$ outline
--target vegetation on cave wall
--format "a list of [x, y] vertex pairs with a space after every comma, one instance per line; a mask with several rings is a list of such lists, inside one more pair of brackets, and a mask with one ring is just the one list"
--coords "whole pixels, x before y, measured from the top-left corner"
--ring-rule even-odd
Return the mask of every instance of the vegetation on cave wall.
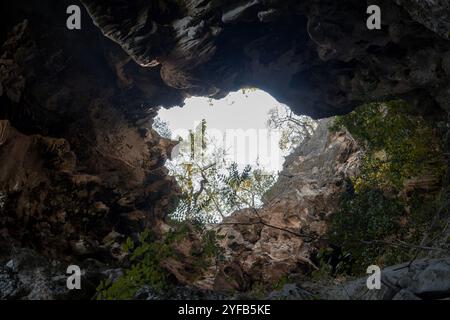
[[[320, 251], [319, 256], [322, 268], [319, 272], [330, 274], [344, 273], [354, 275], [364, 273], [368, 265], [374, 264], [384, 266], [407, 261], [417, 257], [416, 246], [427, 245], [423, 240], [425, 235], [432, 237], [442, 231], [442, 225], [433, 225], [437, 214], [449, 214], [448, 209], [450, 200], [447, 186], [446, 139], [448, 133], [415, 113], [413, 109], [402, 101], [391, 101], [386, 103], [368, 104], [345, 116], [337, 117], [331, 126], [332, 130], [348, 130], [365, 150], [359, 174], [351, 182], [352, 187], [343, 196], [340, 208], [332, 217], [330, 222], [329, 239], [333, 247], [338, 247], [340, 253], [336, 263], [335, 251], [325, 248]], [[167, 292], [174, 288], [178, 283], [164, 267], [164, 263], [171, 259], [175, 259], [199, 274], [212, 263], [214, 258], [220, 256], [220, 250], [216, 242], [216, 235], [199, 230], [199, 234], [204, 235], [197, 250], [189, 251], [189, 257], [178, 252], [175, 245], [193, 233], [188, 221], [176, 223], [175, 227], [161, 239], [156, 237], [150, 232], [144, 232], [137, 241], [127, 240], [122, 251], [128, 253], [129, 265], [123, 276], [113, 283], [107, 281], [100, 285], [98, 299], [132, 299], [139, 289], [149, 285], [153, 290]], [[420, 182], [424, 176], [433, 189], [424, 190]], [[408, 190], [408, 182], [416, 179], [419, 183]], [[190, 264], [190, 257], [197, 263]]]
[[[376, 264], [383, 266], [408, 261], [421, 253], [417, 247], [424, 244], [428, 238], [442, 231], [443, 226], [435, 223], [437, 215], [448, 215], [450, 200], [448, 186], [448, 166], [445, 149], [448, 142], [448, 124], [440, 123], [442, 130], [422, 117], [410, 106], [402, 101], [396, 100], [383, 103], [373, 103], [364, 105], [347, 115], [336, 118], [329, 129], [333, 131], [345, 129], [361, 144], [365, 152], [361, 162], [360, 172], [351, 182], [352, 188], [343, 196], [340, 208], [332, 217], [329, 230], [330, 242], [339, 247], [341, 251], [338, 265], [333, 267], [335, 273], [343, 273], [358, 274], [364, 272], [369, 265]], [[330, 254], [324, 251], [319, 256], [325, 263], [330, 260]]]
[[[129, 267], [124, 269], [124, 274], [113, 282], [109, 279], [101, 283], [97, 289], [97, 299], [102, 300], [122, 300], [133, 299], [139, 290], [147, 286], [159, 294], [171, 292], [175, 288], [178, 283], [177, 281], [164, 265], [170, 261], [179, 261], [188, 268], [193, 276], [200, 275], [202, 271], [211, 265], [220, 253], [220, 249], [217, 244], [216, 232], [209, 230], [205, 230], [202, 225], [186, 222], [171, 221], [172, 229], [159, 239], [152, 231], [148, 229], [141, 233], [135, 242], [130, 237], [124, 242], [122, 250], [129, 261]], [[198, 237], [198, 247], [192, 247], [188, 253], [189, 257], [178, 250], [177, 245], [186, 240], [192, 241], [191, 236]]]
[[377, 188], [395, 193], [402, 190], [405, 179], [426, 175], [431, 175], [440, 180], [446, 172], [446, 165], [444, 161], [441, 145], [441, 141], [432, 125], [418, 115], [414, 115], [414, 109], [402, 101], [397, 100], [384, 103], [373, 103], [364, 105], [346, 116], [337, 117], [331, 129], [335, 130], [344, 126], [366, 149], [360, 174], [354, 181], [355, 191]]

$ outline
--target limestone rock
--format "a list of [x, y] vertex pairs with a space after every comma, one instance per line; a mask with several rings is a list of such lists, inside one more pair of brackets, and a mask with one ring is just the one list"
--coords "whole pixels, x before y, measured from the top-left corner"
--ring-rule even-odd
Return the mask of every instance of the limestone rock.
[[450, 40], [450, 8], [446, 0], [395, 0], [395, 2], [404, 7], [409, 12], [413, 19], [424, 25], [446, 39]]
[[[307, 140], [287, 158], [279, 179], [267, 196], [265, 204], [260, 209], [245, 209], [234, 213], [217, 226], [218, 235], [223, 236], [221, 244], [225, 249], [226, 262], [223, 270], [233, 266], [241, 269], [244, 276], [240, 282], [253, 283], [253, 282], [274, 283], [284, 276], [294, 273], [303, 273], [316, 268], [311, 258], [317, 250], [318, 238], [326, 232], [326, 218], [333, 213], [339, 201], [340, 194], [346, 190], [346, 181], [356, 173], [359, 163], [360, 149], [351, 136], [346, 132], [332, 133], [328, 131], [329, 120], [322, 120], [313, 136]], [[227, 274], [227, 278], [232, 278], [231, 274]], [[221, 279], [220, 274], [215, 281]]]
[[313, 298], [311, 294], [305, 290], [301, 288], [295, 284], [285, 284], [281, 290], [271, 292], [268, 296], [267, 298], [270, 300], [310, 300]]
[[[151, 122], [160, 106], [181, 105], [185, 96], [198, 95], [221, 98], [231, 91], [250, 86], [265, 90], [300, 114], [307, 114], [318, 118], [344, 113], [365, 102], [395, 97], [404, 98], [427, 112], [439, 114], [443, 110], [450, 110], [448, 17], [449, 3], [444, 0], [378, 0], [383, 13], [382, 31], [369, 31], [365, 26], [367, 3], [359, 0], [323, 1], [190, 0], [186, 1], [84, 0], [82, 29], [72, 33], [65, 29], [61, 17], [72, 0], [34, 2], [18, 0], [0, 3], [0, 165], [0, 258], [13, 262], [1, 276], [0, 287], [10, 297], [54, 297], [47, 285], [48, 275], [39, 266], [30, 271], [40, 284], [36, 290], [16, 291], [30, 275], [18, 280], [11, 248], [33, 247], [42, 257], [66, 260], [80, 259], [75, 244], [81, 241], [94, 244], [93, 250], [78, 251], [115, 264], [121, 258], [120, 241], [149, 226], [161, 235], [167, 226], [163, 220], [173, 207], [179, 189], [164, 167], [164, 162], [170, 157], [174, 144], [151, 130]], [[228, 219], [232, 224], [223, 227], [228, 263], [220, 268], [218, 278], [213, 274], [202, 279], [204, 285], [246, 289], [254, 280], [271, 281], [285, 273], [314, 268], [309, 258], [316, 248], [315, 236], [325, 232], [324, 218], [330, 213], [340, 192], [346, 188], [345, 180], [357, 169], [358, 152], [354, 142], [344, 133], [332, 136], [320, 135], [308, 141], [287, 162], [283, 177], [258, 217], [251, 211], [238, 212]], [[171, 265], [180, 282], [191, 280], [183, 265]], [[427, 287], [412, 289], [427, 293]], [[122, 236], [111, 238], [115, 231]], [[276, 229], [274, 225], [290, 231]]]
[[[104, 244], [103, 239], [114, 230], [126, 236], [137, 233], [152, 220], [163, 220], [173, 203], [170, 199], [178, 193], [174, 178], [169, 177], [163, 166], [173, 147], [173, 143], [160, 137], [149, 124], [137, 123], [140, 119], [154, 115], [154, 110], [145, 110], [136, 118], [135, 112], [122, 101], [136, 106], [149, 99], [139, 95], [140, 91], [150, 94], [155, 104], [164, 90], [158, 73], [149, 72], [137, 89], [135, 81], [123, 83], [130, 78], [129, 73], [140, 73], [123, 53], [110, 46], [106, 53], [96, 37], [97, 28], [86, 23], [80, 33], [61, 32], [46, 29], [50, 25], [58, 29], [51, 11], [36, 9], [33, 24], [24, 18], [30, 10], [23, 2], [17, 2], [12, 21], [1, 38], [0, 61], [0, 80], [2, 89], [0, 115], [0, 192], [1, 198], [0, 231], [1, 255], [8, 255], [11, 244], [21, 247], [31, 246], [45, 255], [55, 257], [79, 255], [78, 247], [73, 245], [79, 241], [95, 242], [98, 248], [89, 252], [102, 260], [114, 260], [122, 255], [117, 252], [117, 243]], [[56, 10], [64, 12], [66, 3], [60, 2]], [[73, 48], [73, 43], [81, 46], [79, 51]], [[161, 190], [151, 186], [165, 186]], [[178, 95], [168, 94], [175, 99]], [[90, 40], [96, 47], [89, 45]]]
[[450, 48], [449, 35], [450, 6], [446, 0], [378, 0], [371, 3], [380, 6], [382, 14], [382, 30], [367, 30], [367, 3], [359, 0], [346, 0], [342, 2], [318, 1], [264, 1], [252, 0], [214, 1], [192, 0], [180, 4], [170, 1], [164, 6], [157, 2], [153, 5], [138, 1], [115, 0], [107, 3], [97, 0], [83, 0], [93, 20], [103, 33], [116, 42], [140, 65], [150, 67], [160, 63], [162, 78], [167, 85], [193, 95], [200, 95], [221, 98], [229, 92], [246, 86], [257, 87], [266, 90], [298, 112], [316, 117], [325, 117], [346, 112], [363, 102], [384, 99], [395, 94], [416, 103], [448, 107], [443, 95], [448, 86], [448, 77], [443, 76], [441, 61]]
[[324, 287], [319, 290], [322, 298], [331, 299], [341, 299], [346, 300], [350, 299], [373, 300], [391, 300], [389, 299], [402, 300], [433, 299], [442, 299], [450, 297], [450, 258], [446, 258], [417, 260], [410, 264], [406, 263], [385, 268], [381, 273], [381, 289], [377, 290], [368, 290], [366, 284], [366, 278], [362, 278], [344, 283], [339, 286], [329, 287]]
[[0, 265], [0, 299], [5, 300], [14, 299], [37, 300], [74, 299], [89, 299], [94, 296], [96, 287], [100, 281], [104, 277], [101, 273], [102, 265], [89, 260], [78, 262], [82, 271], [82, 285], [81, 290], [68, 290], [66, 283], [67, 278], [66, 269], [69, 263], [64, 263], [60, 261], [51, 261], [40, 255], [35, 251], [27, 249], [21, 249], [11, 255], [14, 268], [7, 267], [10, 263]]

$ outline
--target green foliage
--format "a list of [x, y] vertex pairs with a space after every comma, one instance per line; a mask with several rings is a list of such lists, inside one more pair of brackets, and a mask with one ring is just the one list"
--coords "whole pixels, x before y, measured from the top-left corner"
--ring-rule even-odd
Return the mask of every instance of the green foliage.
[[356, 191], [366, 188], [376, 188], [393, 192], [401, 190], [406, 179], [426, 174], [432, 174], [439, 178], [443, 176], [447, 169], [443, 156], [439, 139], [432, 125], [422, 118], [416, 115], [409, 105], [402, 101], [396, 100], [384, 103], [373, 103], [364, 105], [346, 116], [337, 117], [329, 129], [335, 131], [345, 127], [366, 149], [359, 176], [353, 181]]
[[287, 284], [293, 281], [292, 280], [289, 276], [290, 275], [283, 275], [273, 286], [273, 290], [280, 290]]
[[98, 292], [97, 299], [117, 300], [131, 299], [139, 289], [146, 285], [157, 291], [167, 291], [172, 289], [175, 285], [174, 281], [168, 272], [162, 267], [162, 263], [170, 258], [179, 259], [177, 252], [174, 248], [174, 245], [187, 238], [192, 231], [202, 233], [202, 241], [201, 248], [196, 252], [190, 252], [196, 258], [194, 267], [199, 272], [205, 268], [209, 267], [211, 259], [219, 255], [221, 250], [217, 243], [217, 237], [215, 232], [210, 230], [201, 230], [201, 226], [197, 225], [193, 231], [192, 225], [187, 223], [173, 222], [173, 229], [167, 233], [163, 239], [158, 240], [149, 229], [140, 234], [136, 245], [129, 237], [124, 243], [122, 247], [124, 251], [128, 252], [131, 266], [125, 271], [123, 276], [118, 279], [113, 283], [109, 280], [102, 282], [97, 289]]
[[414, 192], [408, 204], [410, 213], [408, 217], [408, 223], [405, 229], [405, 234], [414, 240], [418, 243], [426, 232], [429, 233], [429, 238], [435, 238], [445, 229], [450, 217], [450, 189], [448, 185], [442, 188], [437, 194], [429, 198], [428, 199], [418, 192]]
[[122, 251], [126, 252], [130, 252], [134, 247], [134, 243], [130, 237], [128, 237], [124, 243], [122, 245]]
[[330, 127], [332, 131], [347, 129], [365, 150], [359, 174], [353, 181], [354, 191], [349, 191], [343, 196], [340, 207], [332, 217], [330, 223], [330, 241], [341, 248], [344, 256], [351, 256], [350, 270], [347, 266], [334, 271], [355, 274], [363, 273], [369, 264], [387, 265], [403, 262], [413, 258], [416, 252], [407, 247], [395, 245], [402, 244], [419, 245], [425, 233], [433, 229], [435, 233], [443, 230], [439, 227], [432, 226], [432, 222], [437, 213], [445, 211], [448, 206], [448, 194], [444, 189], [436, 193], [413, 190], [412, 194], [404, 194], [405, 180], [425, 176], [443, 184], [448, 168], [444, 155], [445, 143], [445, 133], [437, 130], [428, 122], [416, 114], [412, 108], [402, 101], [391, 101], [386, 103], [377, 103], [367, 104], [345, 116], [337, 117]]
[[218, 245], [218, 240], [222, 236], [218, 236], [216, 232], [212, 230], [203, 230], [202, 235], [202, 246], [200, 252], [191, 252], [191, 256], [195, 257], [195, 263], [194, 267], [198, 270], [205, 270], [211, 265], [211, 261], [214, 260], [216, 261], [222, 258], [223, 249]]
[[135, 246], [133, 241], [129, 237], [123, 245], [123, 249], [128, 250], [130, 254], [131, 267], [125, 271], [124, 275], [112, 283], [108, 280], [102, 282], [98, 288], [98, 299], [117, 300], [131, 299], [137, 291], [145, 285], [149, 285], [156, 290], [166, 290], [170, 285], [166, 271], [161, 266], [161, 262], [165, 259], [174, 255], [174, 253], [170, 245], [174, 238], [182, 234], [178, 232], [170, 232], [164, 241], [156, 241], [151, 231], [147, 230], [140, 234], [138, 244]]
[[269, 291], [266, 285], [260, 282], [257, 282], [252, 284], [251, 289], [246, 292], [246, 297], [247, 299], [256, 300], [261, 300], [266, 298], [269, 292]]
[[344, 252], [351, 252], [352, 258], [355, 261], [352, 272], [357, 273], [364, 271], [367, 266], [374, 263], [380, 254], [379, 245], [376, 241], [388, 238], [390, 236], [397, 233], [400, 229], [399, 220], [404, 211], [402, 204], [398, 200], [386, 198], [380, 190], [365, 190], [352, 197], [348, 195], [342, 200], [340, 208], [332, 217], [330, 231], [330, 239], [332, 243], [337, 243], [342, 247]]
[[275, 175], [257, 166], [253, 168], [249, 166], [239, 169], [237, 164], [228, 160], [225, 151], [215, 145], [215, 140], [208, 136], [207, 125], [204, 119], [195, 130], [190, 131], [189, 139], [180, 143], [179, 156], [167, 165], [171, 175], [175, 177], [181, 189], [181, 194], [177, 208], [171, 215], [172, 218], [180, 221], [187, 220], [196, 220], [206, 223], [213, 223], [217, 222], [237, 209], [247, 206], [257, 206], [262, 203], [263, 194], [270, 188], [275, 181]]
[[[330, 223], [329, 238], [330, 242], [340, 247], [342, 252], [337, 259], [338, 263], [332, 271], [327, 252], [319, 253], [318, 257], [320, 261], [320, 270], [316, 272], [318, 276], [337, 274], [363, 274], [368, 265], [375, 264], [382, 266], [397, 264], [413, 259], [418, 252], [412, 249], [414, 245], [420, 245], [426, 233], [429, 239], [437, 239], [447, 227], [446, 223], [450, 213], [450, 192], [447, 188], [443, 188], [436, 194], [429, 195], [417, 191], [406, 201], [398, 197], [390, 198], [385, 196], [381, 190], [368, 189], [355, 194], [345, 194], [341, 202], [340, 208], [332, 217]], [[395, 244], [402, 244], [411, 245], [411, 247], [399, 246]]]
[[167, 139], [171, 139], [172, 138], [172, 134], [167, 123], [163, 121], [160, 117], [155, 117], [153, 120], [152, 126], [155, 131], [157, 131], [160, 136]]
[[264, 193], [272, 186], [275, 181], [275, 176], [266, 173], [263, 169], [259, 168], [254, 169], [250, 166], [246, 166], [241, 172], [236, 163], [233, 163], [227, 167], [227, 171], [219, 175], [219, 180], [222, 185], [220, 191], [226, 205], [230, 206], [230, 210], [235, 210], [245, 206], [257, 207], [261, 202]]
[[341, 250], [336, 248], [328, 247], [322, 247], [316, 255], [318, 270], [314, 270], [311, 275], [313, 279], [318, 280], [326, 280], [336, 275], [345, 274], [350, 273], [352, 268], [352, 258], [350, 253]]
[[270, 110], [268, 114], [269, 118], [267, 122], [268, 127], [273, 130], [279, 130], [280, 134], [279, 146], [281, 150], [290, 151], [297, 147], [306, 138], [312, 135], [317, 126], [317, 122], [311, 118], [303, 115], [297, 115], [288, 107], [284, 105], [280, 105]]
[[221, 247], [217, 244], [218, 239], [225, 237], [223, 236], [218, 236], [216, 232], [212, 230], [208, 230], [203, 233], [202, 241], [203, 239], [203, 255], [201, 255], [205, 258], [210, 258], [217, 257], [222, 251]]

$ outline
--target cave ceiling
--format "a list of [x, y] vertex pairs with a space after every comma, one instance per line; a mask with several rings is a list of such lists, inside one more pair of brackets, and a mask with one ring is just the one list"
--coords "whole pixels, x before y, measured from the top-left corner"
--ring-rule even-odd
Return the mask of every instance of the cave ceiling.
[[[56, 5], [50, 1], [31, 5], [25, 0], [2, 6], [15, 13], [2, 22], [2, 39], [26, 17], [28, 38], [32, 33], [34, 44], [39, 50], [23, 64], [34, 63], [45, 56], [46, 62], [38, 68], [33, 65], [33, 75], [40, 80], [33, 88], [33, 97], [45, 106], [49, 88], [38, 88], [46, 79], [57, 75], [64, 82], [77, 83], [77, 78], [89, 78], [100, 83], [114, 83], [117, 100], [131, 115], [142, 117], [142, 107], [171, 106], [182, 103], [185, 97], [193, 95], [220, 98], [232, 91], [245, 87], [257, 87], [264, 90], [299, 113], [319, 118], [345, 113], [365, 102], [400, 97], [425, 108], [450, 109], [450, 90], [448, 84], [450, 70], [449, 9], [445, 1], [440, 1], [434, 6], [442, 10], [428, 10], [427, 1], [411, 0], [384, 0], [374, 1], [382, 10], [382, 30], [369, 30], [366, 26], [367, 2], [357, 0], [335, 1], [318, 0], [312, 1], [262, 1], [258, 0], [240, 1], [203, 0], [169, 1], [82, 0], [85, 9], [82, 13], [83, 27], [79, 30], [68, 31], [65, 27], [67, 1], [61, 1]], [[74, 84], [75, 91], [83, 91], [82, 85]], [[85, 85], [90, 81], [81, 80]]]
[[116, 0], [112, 1], [82, 0], [93, 20], [106, 37], [118, 43], [135, 62], [144, 68], [154, 68], [159, 65], [161, 78], [166, 85], [189, 95], [221, 97], [234, 90], [248, 86], [265, 90], [300, 113], [320, 118], [347, 112], [363, 102], [401, 96], [417, 104], [449, 108], [448, 76], [450, 12], [444, 0], [437, 5], [441, 10], [430, 10], [426, 1], [399, 0], [395, 1], [370, 1], [380, 6], [382, 14], [382, 30], [369, 30], [366, 26], [368, 2], [359, 0], [333, 1], [261, 1], [257, 0], [239, 1], [130, 1]]

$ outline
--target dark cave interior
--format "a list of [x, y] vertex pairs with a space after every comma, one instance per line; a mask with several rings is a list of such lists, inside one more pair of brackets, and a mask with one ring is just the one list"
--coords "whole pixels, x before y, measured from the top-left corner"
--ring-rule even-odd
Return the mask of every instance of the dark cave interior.
[[[383, 10], [382, 30], [366, 29], [366, 2], [357, 0], [271, 1], [160, 1], [126, 0], [38, 1], [15, 0], [1, 2], [0, 37], [0, 161], [0, 189], [9, 197], [0, 214], [0, 258], [9, 260], [13, 248], [31, 248], [44, 257], [66, 262], [74, 259], [81, 264], [92, 258], [108, 265], [120, 265], [120, 246], [128, 236], [136, 237], [144, 229], [151, 228], [159, 237], [167, 231], [166, 216], [173, 209], [180, 190], [164, 165], [175, 143], [159, 136], [150, 126], [159, 108], [181, 105], [186, 97], [202, 96], [218, 99], [239, 88], [254, 87], [264, 90], [299, 114], [319, 119], [347, 114], [362, 104], [400, 99], [413, 106], [418, 114], [435, 124], [444, 119], [450, 110], [450, 24], [450, 7], [445, 1], [437, 2], [438, 10], [427, 10], [427, 1], [401, 0], [374, 0]], [[235, 277], [236, 288], [249, 286], [245, 279], [251, 271], [228, 264], [221, 269], [222, 278], [216, 276], [215, 285], [225, 287], [223, 279]], [[311, 142], [311, 147], [335, 139], [341, 143], [346, 164], [352, 161], [356, 148], [352, 140], [343, 134], [327, 138], [325, 130], [319, 140]], [[192, 284], [190, 271], [193, 258], [186, 254], [186, 264], [166, 266], [181, 285]], [[80, 30], [68, 30], [66, 8], [74, 2], [81, 7], [82, 26]], [[312, 269], [307, 259], [273, 267], [288, 272], [293, 264], [298, 269]], [[330, 194], [346, 189], [343, 181], [341, 185], [330, 184]], [[263, 274], [267, 262], [257, 260], [254, 268]], [[341, 159], [330, 142], [331, 159]], [[241, 231], [246, 235], [261, 234], [261, 229]], [[335, 198], [326, 198], [326, 206], [334, 207]], [[324, 160], [323, 167], [332, 165]]]

